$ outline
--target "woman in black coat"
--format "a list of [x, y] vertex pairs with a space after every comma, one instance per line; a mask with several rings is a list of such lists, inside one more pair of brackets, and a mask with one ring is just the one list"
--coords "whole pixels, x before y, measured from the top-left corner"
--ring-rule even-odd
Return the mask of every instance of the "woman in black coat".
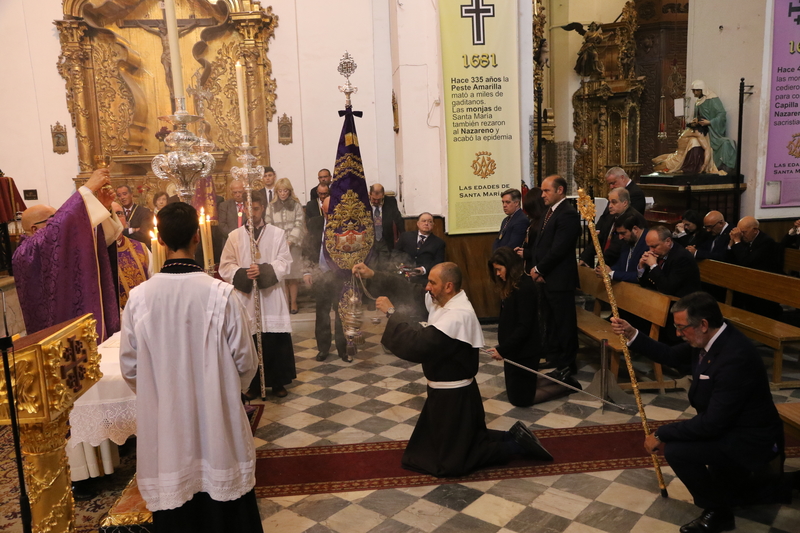
[[532, 257], [532, 251], [537, 237], [538, 231], [547, 208], [544, 204], [541, 188], [533, 187], [528, 192], [523, 199], [522, 208], [530, 222], [523, 245], [514, 250], [524, 261], [525, 272], [529, 272], [534, 265], [530, 264]]
[[[533, 280], [523, 271], [523, 259], [509, 247], [501, 247], [494, 252], [488, 264], [491, 279], [496, 284], [502, 299], [498, 330], [498, 345], [488, 351], [495, 360], [507, 359], [538, 371], [539, 357], [539, 336], [537, 316], [537, 299]], [[506, 362], [504, 366], [505, 379], [508, 399], [511, 404], [518, 407], [527, 407], [534, 404], [537, 386], [537, 376]]]

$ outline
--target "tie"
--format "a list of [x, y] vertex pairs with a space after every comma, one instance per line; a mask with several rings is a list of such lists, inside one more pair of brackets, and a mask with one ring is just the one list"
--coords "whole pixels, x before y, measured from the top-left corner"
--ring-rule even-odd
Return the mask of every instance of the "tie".
[[374, 215], [375, 237], [376, 241], [381, 241], [383, 237], [382, 226], [382, 218], [381, 209], [380, 205], [375, 207]]
[[128, 208], [125, 208], [124, 211], [127, 222], [130, 223], [130, 218], [132, 210], [132, 207]]
[[665, 257], [659, 257], [657, 261], [657, 266], [662, 267], [665, 261]]
[[701, 363], [707, 352], [705, 349], [701, 349], [699, 353], [698, 364]]
[[424, 235], [420, 235], [419, 238], [417, 248], [421, 248], [423, 245], [426, 239], [426, 236]]
[[553, 212], [552, 207], [550, 210], [549, 208], [545, 216], [544, 222], [542, 226], [542, 230], [546, 226]]
[[238, 226], [236, 227], [242, 227], [243, 221], [243, 204], [241, 203], [237, 203], [238, 222]]
[[273, 190], [271, 189], [269, 190], [268, 191], [268, 203], [271, 203], [273, 198]]

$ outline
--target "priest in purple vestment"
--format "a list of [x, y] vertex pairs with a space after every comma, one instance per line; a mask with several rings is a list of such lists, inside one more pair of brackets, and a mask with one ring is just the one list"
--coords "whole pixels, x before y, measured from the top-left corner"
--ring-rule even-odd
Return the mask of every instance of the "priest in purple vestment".
[[122, 228], [116, 216], [109, 211], [115, 196], [113, 190], [102, 188], [110, 183], [108, 169], [97, 169], [89, 180], [58, 209], [44, 205], [33, 206], [22, 213], [22, 223], [25, 234], [12, 258], [16, 284], [27, 335], [91, 312], [97, 321], [98, 344], [120, 329], [119, 308], [111, 264], [110, 253], [116, 254], [115, 242]]

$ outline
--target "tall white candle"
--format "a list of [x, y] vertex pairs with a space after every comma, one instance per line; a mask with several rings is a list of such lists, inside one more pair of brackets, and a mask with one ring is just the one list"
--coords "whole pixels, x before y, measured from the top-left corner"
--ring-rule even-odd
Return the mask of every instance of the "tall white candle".
[[240, 62], [237, 61], [235, 67], [237, 83], [237, 89], [242, 138], [243, 142], [248, 138], [249, 133], [249, 129], [247, 117], [247, 106], [245, 96], [245, 87], [243, 67]]
[[165, 15], [167, 27], [169, 48], [171, 61], [173, 90], [175, 98], [184, 98], [184, 86], [182, 72], [182, 66], [179, 43], [179, 34], [174, 0], [164, 0], [165, 10]]

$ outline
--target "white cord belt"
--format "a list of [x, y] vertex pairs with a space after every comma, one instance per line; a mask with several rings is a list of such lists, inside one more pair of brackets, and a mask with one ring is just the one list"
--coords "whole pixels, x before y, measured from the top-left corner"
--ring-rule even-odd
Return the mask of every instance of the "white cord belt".
[[465, 387], [469, 385], [473, 382], [474, 378], [463, 379], [465, 380], [453, 381], [434, 381], [428, 380], [427, 385], [434, 389], [452, 389], [461, 388]]

